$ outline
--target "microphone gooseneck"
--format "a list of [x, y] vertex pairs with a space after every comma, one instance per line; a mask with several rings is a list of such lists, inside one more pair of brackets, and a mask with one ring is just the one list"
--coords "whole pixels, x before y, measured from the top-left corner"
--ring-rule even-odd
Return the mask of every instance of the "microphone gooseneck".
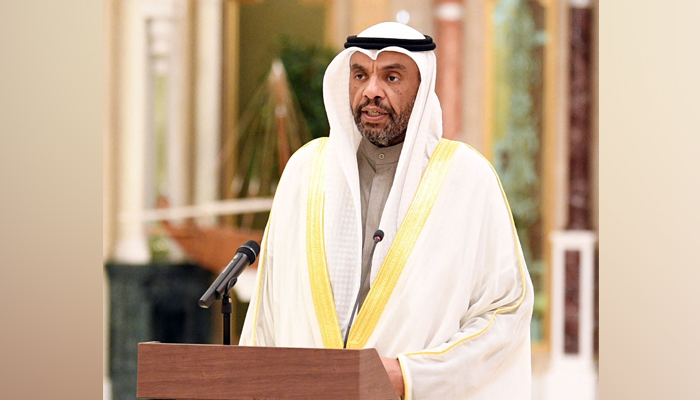
[[364, 285], [370, 274], [369, 272], [373, 257], [374, 252], [378, 243], [382, 241], [384, 237], [384, 232], [381, 230], [376, 230], [373, 235], [373, 246], [365, 269], [367, 272], [362, 278], [356, 300], [352, 310], [350, 318], [346, 331], [344, 339], [344, 343], [343, 348], [347, 348], [347, 343], [349, 335], [353, 320], [357, 310]]

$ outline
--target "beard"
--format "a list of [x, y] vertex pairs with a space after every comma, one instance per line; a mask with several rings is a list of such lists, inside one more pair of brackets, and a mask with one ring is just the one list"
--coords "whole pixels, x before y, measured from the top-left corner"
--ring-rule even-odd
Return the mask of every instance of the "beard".
[[[394, 109], [389, 106], [384, 105], [375, 100], [368, 99], [360, 104], [356, 109], [352, 110], [356, 126], [363, 137], [376, 146], [383, 147], [400, 143], [405, 135], [406, 130], [415, 101], [415, 96], [411, 101], [403, 110], [400, 114], [397, 114]], [[389, 117], [389, 122], [385, 127], [380, 124], [368, 123], [364, 123], [361, 118], [363, 108], [374, 102], [374, 106], [381, 108]]]

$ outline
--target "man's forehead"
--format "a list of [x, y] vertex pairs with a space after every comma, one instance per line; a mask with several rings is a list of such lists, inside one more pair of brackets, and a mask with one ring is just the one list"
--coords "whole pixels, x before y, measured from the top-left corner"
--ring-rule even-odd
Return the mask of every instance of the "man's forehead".
[[369, 56], [360, 51], [356, 51], [350, 58], [350, 64], [351, 68], [354, 64], [367, 65], [375, 62], [380, 64], [399, 64], [407, 67], [408, 68], [414, 67], [418, 70], [418, 67], [414, 60], [409, 56], [403, 53], [391, 51], [384, 51], [378, 54], [376, 61], [371, 59]]

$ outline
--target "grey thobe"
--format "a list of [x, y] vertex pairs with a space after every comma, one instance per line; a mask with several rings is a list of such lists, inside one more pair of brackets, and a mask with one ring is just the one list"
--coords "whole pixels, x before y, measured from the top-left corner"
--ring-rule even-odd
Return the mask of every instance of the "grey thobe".
[[369, 278], [365, 279], [366, 275], [370, 273], [371, 266], [367, 266], [373, 244], [373, 234], [378, 229], [384, 207], [392, 185], [403, 143], [388, 147], [377, 147], [362, 137], [357, 153], [360, 187], [363, 239], [361, 282], [365, 282], [361, 291], [360, 300], [358, 310], [362, 304], [369, 290]]

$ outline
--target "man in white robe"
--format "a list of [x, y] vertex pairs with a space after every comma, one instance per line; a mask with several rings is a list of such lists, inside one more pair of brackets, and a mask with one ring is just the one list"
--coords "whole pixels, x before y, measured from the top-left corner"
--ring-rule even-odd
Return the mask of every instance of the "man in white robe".
[[[441, 109], [435, 91], [436, 64], [432, 39], [400, 23], [381, 23], [347, 39], [346, 48], [330, 63], [324, 78], [324, 100], [331, 128], [329, 138], [315, 140], [298, 151], [288, 162], [278, 187], [263, 242], [256, 290], [249, 307], [240, 344], [284, 347], [377, 348], [398, 395], [406, 399], [530, 399], [530, 326], [533, 292], [505, 194], [492, 167], [482, 156], [465, 144], [442, 139]], [[379, 227], [385, 234], [371, 257], [373, 231]]]

